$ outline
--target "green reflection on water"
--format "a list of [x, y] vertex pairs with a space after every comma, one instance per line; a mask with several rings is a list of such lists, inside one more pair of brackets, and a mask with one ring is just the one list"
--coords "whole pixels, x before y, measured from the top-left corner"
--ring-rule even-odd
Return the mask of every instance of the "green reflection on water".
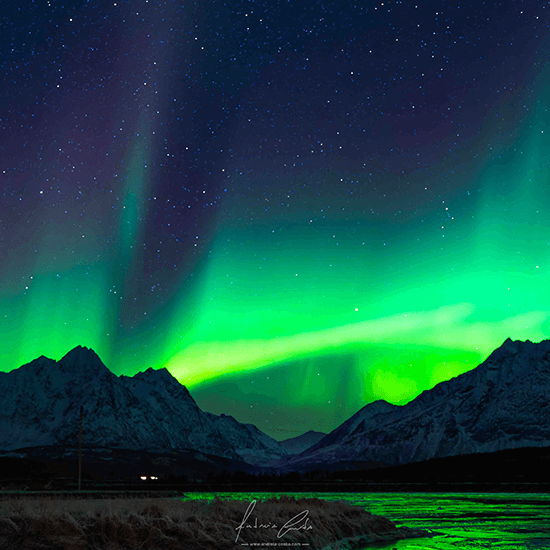
[[183, 500], [211, 500], [216, 497], [250, 502], [254, 500], [261, 501], [270, 498], [278, 498], [283, 495], [302, 497], [321, 498], [328, 501], [342, 500], [361, 506], [373, 514], [385, 516], [396, 522], [398, 526], [405, 526], [438, 532], [433, 538], [414, 539], [379, 545], [372, 545], [367, 548], [406, 550], [476, 550], [484, 548], [510, 550], [539, 550], [550, 549], [550, 494], [524, 494], [504, 493], [492, 494], [470, 493], [242, 493], [189, 493]]

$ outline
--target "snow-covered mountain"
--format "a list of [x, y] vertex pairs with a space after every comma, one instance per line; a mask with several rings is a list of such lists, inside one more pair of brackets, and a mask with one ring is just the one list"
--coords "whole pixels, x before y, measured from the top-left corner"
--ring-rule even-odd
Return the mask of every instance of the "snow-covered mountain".
[[149, 369], [132, 377], [117, 376], [107, 369], [93, 350], [78, 346], [57, 362], [43, 356], [8, 373], [0, 373], [2, 396], [0, 403], [0, 449], [5, 450], [48, 445], [67, 445], [74, 446], [78, 444], [80, 406], [83, 405], [83, 445], [153, 451], [180, 449], [193, 449], [213, 455], [259, 464], [278, 458], [286, 454], [284, 447], [252, 425], [242, 424], [227, 415], [218, 416], [201, 410], [185, 387], [181, 384], [165, 369]]
[[404, 406], [395, 406], [383, 401], [377, 401], [366, 406], [324, 438], [298, 456], [284, 457], [275, 464], [286, 469], [298, 469], [350, 461], [367, 461], [389, 464], [402, 464], [434, 458], [481, 452], [490, 452], [521, 447], [550, 446], [550, 340], [537, 343], [507, 340], [476, 368], [426, 391]]
[[326, 433], [309, 430], [309, 431], [299, 436], [280, 441], [281, 444], [289, 454], [298, 454], [306, 450], [327, 435]]

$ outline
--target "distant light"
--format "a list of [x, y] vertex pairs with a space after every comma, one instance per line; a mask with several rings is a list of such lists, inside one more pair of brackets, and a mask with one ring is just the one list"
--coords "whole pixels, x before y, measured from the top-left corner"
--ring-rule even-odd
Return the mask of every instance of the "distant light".
[[147, 478], [147, 476], [140, 476], [140, 479], [145, 481]]

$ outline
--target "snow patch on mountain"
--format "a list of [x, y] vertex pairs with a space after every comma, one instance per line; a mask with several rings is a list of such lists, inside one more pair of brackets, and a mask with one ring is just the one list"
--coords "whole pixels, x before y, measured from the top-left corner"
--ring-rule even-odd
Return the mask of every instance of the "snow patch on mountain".
[[286, 451], [279, 443], [251, 425], [241, 424], [232, 417], [215, 415], [201, 410], [185, 387], [165, 369], [148, 369], [131, 377], [115, 375], [107, 369], [93, 350], [78, 345], [57, 362], [43, 356], [8, 373], [0, 373], [0, 384], [3, 389], [3, 398], [0, 404], [0, 449], [6, 450], [45, 445], [76, 445], [79, 431], [80, 406], [83, 407], [83, 445], [153, 451], [192, 449], [205, 453], [256, 464], [267, 462], [285, 455]]
[[480, 452], [490, 452], [521, 447], [550, 446], [550, 340], [537, 343], [507, 340], [476, 368], [423, 392], [414, 400], [403, 406], [395, 406], [382, 401], [369, 404], [313, 446], [298, 456], [284, 457], [272, 465], [298, 469], [302, 466], [316, 464], [320, 467], [340, 461], [369, 461], [388, 464], [401, 464], [441, 457]]

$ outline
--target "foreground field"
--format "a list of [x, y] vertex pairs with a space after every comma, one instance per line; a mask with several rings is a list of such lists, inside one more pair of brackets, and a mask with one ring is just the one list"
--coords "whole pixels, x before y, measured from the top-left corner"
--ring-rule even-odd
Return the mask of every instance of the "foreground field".
[[211, 502], [156, 499], [63, 500], [59, 499], [0, 501], [0, 547], [36, 550], [105, 550], [125, 549], [222, 550], [238, 548], [242, 544], [273, 546], [304, 546], [312, 550], [330, 550], [360, 548], [372, 542], [430, 535], [426, 532], [397, 527], [393, 522], [381, 516], [372, 515], [361, 508], [345, 502], [329, 502], [315, 498], [294, 498], [284, 496], [259, 502], [254, 501], [246, 502], [215, 499]]

